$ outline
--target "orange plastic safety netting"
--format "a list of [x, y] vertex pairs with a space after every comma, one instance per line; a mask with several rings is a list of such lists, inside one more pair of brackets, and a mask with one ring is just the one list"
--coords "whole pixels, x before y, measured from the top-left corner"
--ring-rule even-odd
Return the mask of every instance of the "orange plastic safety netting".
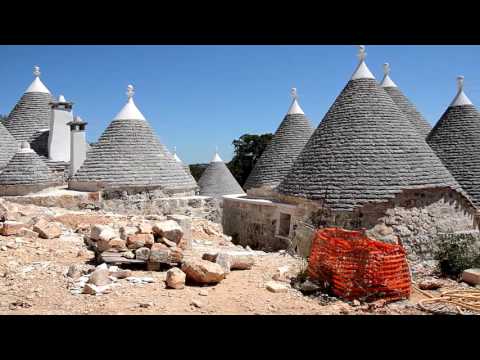
[[312, 244], [308, 267], [308, 274], [312, 279], [327, 282], [334, 295], [348, 300], [359, 299], [370, 301], [378, 299], [397, 300], [410, 297], [411, 285], [410, 272], [403, 247], [399, 245], [388, 244], [369, 238], [360, 231], [352, 231], [336, 228], [326, 228], [317, 231]]

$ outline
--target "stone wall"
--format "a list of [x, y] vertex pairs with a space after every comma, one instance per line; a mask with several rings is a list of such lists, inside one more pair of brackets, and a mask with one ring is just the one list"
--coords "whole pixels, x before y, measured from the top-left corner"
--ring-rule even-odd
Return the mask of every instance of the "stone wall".
[[[243, 246], [250, 246], [251, 248], [272, 251], [288, 248], [291, 243], [290, 239], [278, 236], [278, 222], [281, 205], [267, 200], [242, 198], [232, 198], [224, 197], [222, 222], [223, 230], [226, 235], [232, 236], [232, 241]], [[284, 210], [285, 213], [291, 213], [296, 208], [286, 205], [290, 208]]]
[[203, 218], [220, 224], [222, 217], [222, 203], [221, 199], [199, 196], [173, 197], [158, 197], [154, 196], [150, 193], [141, 193], [132, 195], [124, 194], [117, 198], [107, 197], [109, 198], [103, 198], [100, 206], [102, 210], [126, 214], [148, 215], [153, 214], [165, 215], [176, 214], [180, 214], [199, 218]]
[[[332, 212], [320, 202], [278, 195], [261, 200], [224, 199], [224, 216], [222, 222], [226, 234], [232, 236], [237, 243], [267, 250], [294, 248], [303, 256], [307, 253], [312, 236], [312, 228], [336, 226], [354, 230], [364, 229], [370, 236], [386, 242], [403, 244], [412, 261], [432, 259], [436, 246], [435, 242], [439, 233], [466, 231], [478, 229], [478, 225], [474, 218], [475, 210], [462, 195], [448, 188], [437, 189], [406, 190], [387, 201], [368, 204], [351, 212]], [[288, 240], [277, 236], [277, 224], [279, 220], [279, 212], [289, 206], [289, 211], [292, 215], [292, 229]]]

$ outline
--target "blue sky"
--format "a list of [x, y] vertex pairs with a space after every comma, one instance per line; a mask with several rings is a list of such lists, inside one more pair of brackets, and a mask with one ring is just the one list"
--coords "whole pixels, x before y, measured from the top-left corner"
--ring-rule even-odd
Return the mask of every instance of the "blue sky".
[[[316, 127], [350, 77], [357, 63], [357, 46], [103, 46], [0, 46], [0, 76], [4, 84], [0, 89], [0, 113], [8, 114], [33, 79], [32, 66], [38, 64], [42, 73], [42, 80], [54, 95], [64, 94], [67, 99], [74, 102], [74, 112], [89, 123], [87, 129], [89, 141], [95, 141], [126, 102], [126, 86], [131, 83], [136, 87], [135, 101], [164, 144], [171, 150], [176, 145], [178, 154], [185, 163], [209, 162], [217, 145], [224, 160], [230, 160], [233, 153], [232, 140], [246, 133], [274, 132], [291, 103], [290, 88], [297, 87], [301, 106]], [[382, 63], [390, 62], [392, 70], [391, 77], [430, 122], [434, 125], [456, 93], [456, 75], [465, 75], [465, 91], [475, 105], [480, 103], [480, 46], [367, 46], [367, 64], [378, 80], [382, 78]]]

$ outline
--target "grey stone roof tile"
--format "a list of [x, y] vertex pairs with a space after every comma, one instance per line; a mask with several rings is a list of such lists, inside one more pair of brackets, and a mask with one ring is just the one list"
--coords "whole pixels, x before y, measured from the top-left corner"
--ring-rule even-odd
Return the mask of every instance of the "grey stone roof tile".
[[33, 92], [24, 94], [4, 122], [4, 124], [14, 138], [18, 141], [32, 141], [32, 136], [38, 131], [50, 128], [49, 127], [51, 109], [49, 104], [53, 99], [51, 95], [47, 93], [41, 93]]
[[15, 154], [18, 149], [18, 144], [14, 137], [12, 136], [2, 123], [0, 123], [0, 170], [6, 166], [11, 159]]
[[410, 122], [415, 128], [418, 134], [426, 138], [430, 132], [432, 128], [428, 122], [398, 87], [384, 87], [383, 89], [385, 90], [400, 109], [407, 117]]

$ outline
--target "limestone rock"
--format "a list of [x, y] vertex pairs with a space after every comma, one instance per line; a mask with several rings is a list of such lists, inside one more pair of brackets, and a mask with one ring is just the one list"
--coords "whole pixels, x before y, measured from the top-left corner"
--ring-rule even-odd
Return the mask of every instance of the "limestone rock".
[[135, 250], [135, 255], [136, 259], [145, 261], [149, 259], [150, 253], [150, 249], [146, 247], [142, 247]]
[[123, 257], [127, 259], [133, 259], [135, 258], [135, 254], [131, 251], [127, 251], [122, 253], [122, 257]]
[[148, 246], [149, 248], [153, 243], [154, 245], [154, 238], [152, 234], [134, 234], [132, 235], [128, 235], [126, 243], [128, 248], [131, 249], [137, 249], [139, 248]]
[[93, 284], [97, 286], [102, 286], [107, 285], [111, 283], [111, 281], [109, 277], [109, 272], [108, 268], [100, 268], [96, 267], [98, 268], [91, 274], [89, 279], [88, 282], [89, 284]]
[[176, 243], [167, 239], [167, 238], [162, 237], [158, 239], [158, 242], [163, 243], [169, 247], [176, 247], [177, 245]]
[[40, 219], [34, 226], [32, 230], [39, 234], [40, 237], [46, 239], [50, 239], [59, 237], [62, 233], [62, 231], [58, 224], [54, 222], [50, 222], [44, 219]]
[[230, 273], [231, 268], [232, 264], [232, 260], [230, 256], [224, 253], [220, 253], [216, 256], [215, 263], [219, 265], [220, 265], [225, 273], [226, 274]]
[[480, 269], [466, 269], [462, 274], [462, 281], [474, 286], [480, 284]]
[[428, 279], [424, 279], [418, 283], [418, 287], [422, 290], [435, 290], [440, 288], [443, 286], [443, 282], [440, 280], [432, 278], [426, 278]]
[[168, 270], [166, 274], [166, 283], [167, 287], [175, 289], [182, 289], [185, 287], [186, 275], [183, 271], [178, 268], [173, 268], [169, 270]]
[[113, 271], [115, 272], [110, 271], [110, 276], [112, 276], [118, 279], [124, 279], [132, 276], [132, 271], [128, 269], [120, 269], [116, 271]]
[[139, 234], [151, 234], [153, 233], [153, 229], [151, 224], [144, 222], [142, 223], [141, 223], [137, 226], [137, 230], [136, 233]]
[[288, 286], [287, 286], [284, 284], [278, 282], [272, 281], [269, 282], [265, 284], [267, 290], [268, 290], [274, 293], [284, 293], [288, 291]]
[[27, 228], [22, 228], [19, 233], [19, 237], [20, 236], [27, 238], [36, 238], [38, 237], [38, 233], [34, 232], [34, 231]]
[[190, 280], [197, 283], [217, 283], [225, 278], [225, 273], [220, 265], [212, 262], [200, 259], [193, 258], [186, 260], [185, 259], [182, 265], [182, 271], [186, 273], [186, 277]]
[[175, 242], [177, 245], [183, 237], [183, 231], [180, 225], [176, 221], [172, 220], [165, 220], [167, 221], [157, 222], [153, 227], [153, 232], [156, 236], [160, 237], [164, 237], [171, 241]]
[[97, 224], [91, 226], [90, 238], [95, 241], [103, 240], [104, 241], [108, 241], [116, 237], [116, 234], [114, 230], [110, 227], [106, 225], [104, 225]]
[[120, 252], [126, 251], [127, 249], [126, 243], [124, 240], [120, 239], [111, 239], [108, 243], [109, 247], [109, 250], [113, 251], [114, 250]]
[[95, 295], [104, 293], [109, 292], [110, 288], [110, 286], [108, 285], [98, 286], [94, 284], [88, 283], [84, 285], [83, 292], [85, 294]]
[[24, 227], [25, 227], [25, 224], [15, 221], [5, 221], [2, 228], [0, 228], [0, 235], [7, 236], [19, 235]]
[[214, 252], [210, 252], [212, 253], [205, 253], [202, 255], [202, 259], [205, 260], [213, 262], [216, 262], [216, 259], [218, 255], [218, 253]]
[[70, 266], [67, 272], [67, 276], [74, 279], [78, 279], [79, 278], [83, 275], [82, 266], [78, 264], [74, 264]]
[[275, 274], [272, 276], [273, 280], [284, 282], [289, 282], [290, 280], [290, 273], [289, 275], [290, 268], [287, 264], [286, 266], [282, 266], [277, 269]]
[[203, 305], [201, 301], [197, 299], [193, 299], [191, 302], [191, 306], [192, 305], [197, 308], [201, 308]]
[[238, 255], [234, 254], [236, 255], [230, 255], [231, 259], [231, 269], [234, 270], [249, 270], [254, 265], [255, 261], [254, 262], [254, 257], [250, 255]]
[[150, 255], [149, 262], [154, 263], [163, 263], [167, 264], [174, 263], [180, 263], [183, 258], [183, 251], [179, 248], [169, 248], [165, 245], [161, 243], [156, 243], [152, 245]]
[[119, 229], [120, 234], [120, 238], [123, 240], [127, 240], [127, 239], [129, 235], [133, 235], [136, 233], [137, 229], [138, 228], [133, 227], [123, 226]]

